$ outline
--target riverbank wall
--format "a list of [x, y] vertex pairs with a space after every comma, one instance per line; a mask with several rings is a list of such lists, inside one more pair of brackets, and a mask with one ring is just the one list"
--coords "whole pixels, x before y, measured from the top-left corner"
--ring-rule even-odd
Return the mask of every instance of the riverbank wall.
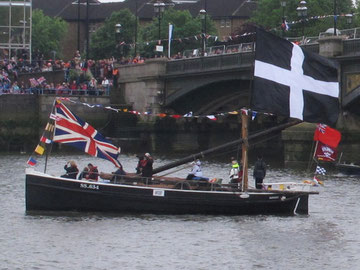
[[[240, 122], [237, 116], [216, 121], [208, 119], [186, 118], [176, 119], [168, 117], [162, 118], [150, 116], [141, 117], [127, 112], [117, 112], [105, 109], [108, 105], [114, 108], [124, 109], [127, 105], [111, 104], [110, 97], [84, 96], [70, 96], [73, 102], [63, 101], [74, 113], [96, 128], [100, 132], [111, 139], [115, 144], [121, 147], [123, 153], [135, 153], [142, 154], [146, 152], [152, 152], [160, 155], [164, 154], [185, 155], [202, 151], [240, 138]], [[31, 154], [36, 146], [49, 118], [49, 114], [55, 99], [53, 95], [9, 95], [0, 95], [0, 152], [25, 152]], [[269, 162], [284, 163], [286, 167], [306, 167], [311, 159], [314, 145], [313, 136], [316, 126], [315, 124], [303, 123], [287, 129], [271, 138], [267, 137], [255, 142], [250, 142], [250, 161], [255, 159], [257, 154], [261, 154]], [[360, 120], [353, 116], [342, 116], [339, 122], [342, 139], [338, 149], [338, 153], [343, 153], [342, 160], [349, 162], [358, 162], [358, 154], [360, 150], [360, 128], [358, 124]], [[230, 149], [226, 149], [215, 155], [225, 162], [232, 156], [240, 158], [241, 152], [240, 146]], [[263, 130], [272, 126], [273, 122], [255, 120], [250, 123], [250, 133], [256, 130]], [[87, 106], [89, 104], [98, 106]], [[57, 150], [56, 146], [52, 149]]]
[[[0, 95], [0, 147], [1, 151], [31, 152], [36, 146], [43, 131], [49, 119], [49, 115], [55, 99], [55, 95], [4, 94], [6, 95]], [[81, 105], [81, 106], [68, 102], [65, 104], [77, 115], [81, 118], [86, 119], [99, 130], [104, 130], [110, 121], [109, 114], [106, 110], [100, 109], [95, 111], [87, 106]], [[86, 96], [72, 96], [71, 99], [76, 102], [82, 103], [97, 104], [103, 107], [108, 106], [110, 102], [108, 97]]]

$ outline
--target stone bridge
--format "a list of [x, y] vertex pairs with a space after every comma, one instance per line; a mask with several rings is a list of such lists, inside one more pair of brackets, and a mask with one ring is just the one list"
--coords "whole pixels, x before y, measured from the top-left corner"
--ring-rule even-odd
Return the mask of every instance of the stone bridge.
[[[154, 113], [163, 112], [169, 110], [181, 114], [191, 111], [197, 114], [206, 114], [237, 109], [249, 105], [249, 90], [251, 85], [254, 56], [254, 51], [226, 54], [175, 60], [169, 60], [162, 58], [148, 60], [143, 64], [120, 66], [119, 91], [113, 94], [113, 103], [124, 103], [131, 104], [134, 110], [143, 111], [150, 111]], [[341, 104], [344, 112], [360, 114], [359, 98], [360, 94], [360, 67], [358, 63], [360, 56], [360, 39], [347, 40], [340, 36], [336, 37], [332, 36], [324, 38], [313, 44], [304, 45], [307, 49], [338, 61], [340, 65]]]

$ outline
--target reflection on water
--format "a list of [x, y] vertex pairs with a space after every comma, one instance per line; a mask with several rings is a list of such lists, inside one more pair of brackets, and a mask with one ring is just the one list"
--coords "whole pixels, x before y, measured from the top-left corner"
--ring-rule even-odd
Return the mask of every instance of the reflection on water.
[[[319, 194], [310, 198], [310, 216], [219, 216], [189, 215], [177, 216], [155, 215], [130, 215], [69, 212], [65, 213], [43, 212], [24, 213], [24, 168], [28, 156], [12, 155], [0, 156], [0, 172], [1, 176], [0, 201], [2, 208], [0, 219], [0, 269], [290, 269], [357, 269], [360, 261], [360, 235], [358, 231], [360, 212], [358, 205], [360, 179], [337, 175], [329, 176]], [[100, 171], [113, 171], [114, 167], [109, 162], [85, 156], [58, 156], [50, 158], [47, 171], [55, 175], [60, 175], [67, 160], [72, 159], [76, 160], [80, 168], [90, 161], [98, 166]], [[274, 168], [270, 168], [266, 180], [271, 181], [302, 181], [308, 177], [304, 172]], [[210, 177], [214, 175], [228, 179], [229, 163], [203, 161], [204, 174]], [[122, 156], [121, 160], [126, 170], [134, 171], [137, 161], [134, 156]], [[169, 161], [166, 157], [155, 160], [159, 166]], [[178, 176], [185, 176], [189, 168], [174, 173]], [[39, 169], [43, 169], [44, 159], [39, 158]]]

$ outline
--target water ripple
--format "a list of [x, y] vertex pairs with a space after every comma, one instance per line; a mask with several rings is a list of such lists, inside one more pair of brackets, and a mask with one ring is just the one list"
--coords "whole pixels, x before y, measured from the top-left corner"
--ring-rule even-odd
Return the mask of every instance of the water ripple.
[[[0, 175], [2, 182], [0, 189], [0, 201], [2, 208], [0, 219], [0, 269], [132, 269], [164, 269], [168, 270], [177, 269], [277, 269], [329, 269], [357, 269], [360, 259], [360, 235], [358, 231], [360, 212], [358, 205], [359, 183], [357, 178], [346, 178], [339, 175], [329, 176], [319, 195], [310, 197], [310, 214], [306, 216], [217, 216], [185, 215], [177, 216], [155, 215], [123, 215], [68, 212], [64, 213], [42, 212], [26, 214], [24, 210], [24, 165], [28, 157], [17, 155], [0, 156]], [[65, 156], [59, 155], [50, 159], [48, 171], [57, 176], [63, 172], [63, 164], [70, 159], [78, 160], [80, 167], [86, 165], [93, 158], [82, 156]], [[302, 181], [306, 178], [305, 172], [270, 168], [267, 178], [277, 177], [282, 181]], [[204, 163], [204, 173], [210, 175], [219, 175], [226, 180], [228, 172], [228, 164], [214, 164], [209, 161]], [[136, 159], [132, 156], [122, 156], [122, 162], [126, 170], [132, 170], [136, 165]], [[101, 171], [113, 171], [113, 167], [105, 161], [96, 161]], [[175, 174], [182, 177], [187, 173], [186, 169]], [[156, 160], [159, 165], [169, 160]], [[44, 160], [40, 158], [38, 163], [43, 164]]]

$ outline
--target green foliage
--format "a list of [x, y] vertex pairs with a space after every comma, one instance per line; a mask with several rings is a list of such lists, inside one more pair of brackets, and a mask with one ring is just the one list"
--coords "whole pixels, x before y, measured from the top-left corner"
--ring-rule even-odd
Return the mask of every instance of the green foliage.
[[[97, 30], [91, 37], [91, 57], [95, 59], [100, 59], [109, 58], [112, 56], [119, 57], [122, 55], [128, 55], [131, 47], [121, 45], [122, 41], [126, 44], [130, 44], [134, 43], [134, 34], [136, 18], [128, 9], [124, 9], [119, 11], [113, 12], [110, 17], [105, 21], [104, 25]], [[121, 32], [118, 34], [116, 33], [115, 24], [121, 24]]]
[[46, 58], [50, 58], [52, 55], [51, 51], [56, 51], [58, 56], [61, 57], [60, 52], [60, 41], [64, 36], [66, 32], [68, 27], [67, 23], [59, 18], [54, 18], [47, 16], [45, 16], [41, 10], [34, 10], [32, 14], [32, 48], [33, 52], [39, 52], [43, 54]]
[[[290, 29], [286, 34], [286, 36], [291, 37], [301, 36], [303, 27], [305, 36], [318, 36], [320, 32], [323, 32], [330, 28], [333, 28], [334, 22], [334, 17], [332, 16], [325, 18], [306, 20], [302, 23], [297, 13], [296, 9], [299, 4], [299, 0], [286, 0], [287, 6], [283, 9], [280, 5], [280, 0], [260, 0], [258, 3], [258, 7], [252, 19], [252, 21], [268, 30], [272, 30], [280, 35], [281, 31], [280, 26], [282, 22], [283, 11], [287, 21], [290, 23]], [[329, 15], [334, 15], [334, 0], [307, 0], [307, 17], [311, 17]], [[345, 14], [350, 13], [355, 9], [351, 0], [337, 0], [337, 14]], [[347, 25], [346, 20], [344, 16], [339, 16], [337, 22], [337, 29], [347, 29], [360, 25], [356, 22], [351, 25]], [[296, 21], [298, 23], [291, 24], [292, 21]]]
[[[172, 8], [168, 8], [164, 13], [160, 21], [160, 39], [164, 40], [168, 39], [168, 24], [174, 24], [173, 36], [172, 49], [174, 55], [179, 51], [183, 51], [187, 49], [200, 48], [201, 46], [201, 39], [197, 40], [192, 38], [188, 40], [183, 38], [193, 37], [202, 33], [203, 23], [199, 16], [193, 18], [188, 10], [176, 10]], [[141, 40], [144, 42], [153, 41], [142, 48], [142, 53], [149, 57], [154, 53], [154, 49], [158, 39], [159, 39], [159, 21], [156, 16], [150, 24], [142, 28], [141, 33]], [[216, 34], [216, 28], [214, 23], [209, 16], [207, 16], [206, 27], [206, 34]], [[164, 50], [165, 52], [167, 49], [167, 42], [163, 42]], [[181, 38], [181, 42], [175, 40]]]

